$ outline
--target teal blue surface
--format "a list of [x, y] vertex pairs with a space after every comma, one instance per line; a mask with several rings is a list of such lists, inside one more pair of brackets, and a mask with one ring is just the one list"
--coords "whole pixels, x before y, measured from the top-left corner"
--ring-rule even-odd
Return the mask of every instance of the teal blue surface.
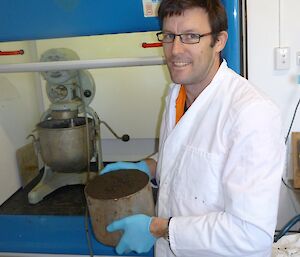
[[240, 19], [241, 19], [240, 1], [238, 0], [224, 0], [222, 1], [225, 7], [227, 13], [228, 19], [228, 34], [229, 36], [227, 44], [224, 50], [223, 51], [223, 55], [227, 61], [228, 62], [228, 66], [240, 74], [241, 72], [241, 23]]
[[[3, 12], [0, 17], [0, 41], [11, 41], [28, 40], [82, 36], [124, 33], [136, 32], [155, 31], [160, 30], [160, 24], [156, 17], [144, 18], [142, 0], [109, 1], [97, 0], [1, 0], [1, 9]], [[231, 68], [240, 73], [241, 54], [240, 47], [241, 43], [240, 26], [240, 0], [222, 0], [227, 11], [229, 24], [229, 40], [223, 54]]]
[[26, 40], [80, 36], [136, 32], [159, 30], [159, 24], [158, 19], [153, 17], [147, 18], [144, 17], [142, 0], [109, 1], [99, 0], [1, 0], [0, 35], [0, 41], [9, 41]]
[[[85, 229], [85, 216], [59, 216], [37, 215], [0, 215], [0, 252], [31, 253], [67, 254], [74, 254], [89, 255], [90, 253], [88, 245], [87, 236]], [[105, 246], [96, 240], [93, 235], [91, 226], [89, 223], [89, 228], [91, 240], [92, 250], [95, 255], [115, 256], [117, 255], [112, 247]], [[153, 250], [152, 250], [146, 254], [126, 254], [126, 256], [153, 256]]]

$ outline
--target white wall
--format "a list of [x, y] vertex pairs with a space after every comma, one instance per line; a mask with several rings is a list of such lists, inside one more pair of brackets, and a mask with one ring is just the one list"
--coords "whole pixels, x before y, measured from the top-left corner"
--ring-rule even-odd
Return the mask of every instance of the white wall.
[[[40, 114], [40, 108], [37, 94], [35, 76], [33, 73], [19, 73], [17, 74], [0, 74], [0, 159], [0, 204], [2, 203], [20, 187], [20, 180], [15, 155], [18, 148], [29, 142], [26, 138], [34, 128], [34, 124], [38, 121]], [[0, 47], [1, 51], [10, 51], [22, 49], [25, 51], [25, 55], [13, 56], [0, 56], [0, 64], [4, 64], [26, 62], [33, 62], [32, 46], [32, 42], [12, 42], [10, 43], [0, 43]]]
[[[300, 0], [281, 0], [281, 19], [279, 19], [279, 0], [247, 0], [248, 12], [248, 62], [249, 80], [258, 87], [270, 95], [279, 106], [282, 112], [284, 127], [284, 134], [286, 135], [292, 118], [295, 107], [300, 97], [300, 85], [298, 85], [296, 77], [300, 74], [300, 66], [296, 66], [296, 52], [300, 52], [300, 27], [298, 11], [300, 10]], [[289, 190], [284, 186], [282, 186], [278, 221], [278, 228], [282, 227], [291, 218], [300, 212], [299, 200], [295, 196], [296, 194]], [[283, 71], [278, 71], [274, 70], [274, 48], [279, 47], [279, 43], [281, 47], [290, 47], [291, 53], [291, 66], [289, 70]], [[288, 143], [287, 166], [283, 176], [285, 180], [292, 178], [292, 173], [290, 147], [290, 142]], [[298, 113], [296, 117], [292, 131], [300, 131], [300, 117]], [[281, 31], [280, 44], [279, 41], [279, 20], [281, 20], [280, 32]]]

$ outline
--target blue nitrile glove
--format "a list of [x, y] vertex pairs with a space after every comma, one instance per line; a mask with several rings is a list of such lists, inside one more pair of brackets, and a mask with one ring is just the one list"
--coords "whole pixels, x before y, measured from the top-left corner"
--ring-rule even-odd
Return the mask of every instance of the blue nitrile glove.
[[137, 253], [144, 253], [150, 251], [154, 244], [157, 239], [151, 234], [150, 229], [151, 219], [153, 218], [143, 214], [137, 214], [135, 215], [129, 216], [119, 220], [115, 221], [107, 226], [107, 232], [113, 232], [119, 230], [123, 230], [123, 234], [115, 250], [119, 254], [127, 253], [131, 251], [135, 251]]
[[141, 161], [136, 163], [130, 162], [117, 162], [110, 164], [106, 165], [105, 168], [100, 171], [100, 175], [107, 173], [111, 171], [123, 169], [136, 169], [141, 171], [145, 173], [150, 177], [150, 170], [146, 162], [145, 161]]

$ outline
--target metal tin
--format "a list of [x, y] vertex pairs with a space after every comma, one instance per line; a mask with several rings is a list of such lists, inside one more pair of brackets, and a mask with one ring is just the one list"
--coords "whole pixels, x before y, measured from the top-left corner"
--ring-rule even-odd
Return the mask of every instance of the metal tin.
[[[138, 170], [119, 170], [117, 171], [113, 171], [97, 177], [88, 183], [84, 190], [91, 219], [92, 226], [95, 237], [98, 241], [106, 245], [112, 246], [116, 246], [120, 239], [122, 232], [118, 231], [110, 233], [106, 231], [107, 226], [114, 221], [130, 215], [139, 214], [145, 214], [149, 216], [154, 216], [154, 203], [151, 186], [148, 175]], [[129, 187], [134, 188], [134, 192], [127, 195], [126, 192], [117, 192], [121, 188], [111, 188], [115, 185], [114, 177], [117, 173], [122, 177], [126, 172], [131, 172], [130, 176], [124, 178]], [[107, 196], [97, 195], [91, 191], [96, 190], [104, 192], [106, 191]], [[126, 194], [117, 198], [113, 196], [117, 194], [121, 195]], [[105, 181], [100, 181], [103, 179], [108, 179]], [[108, 184], [109, 178], [111, 180]]]

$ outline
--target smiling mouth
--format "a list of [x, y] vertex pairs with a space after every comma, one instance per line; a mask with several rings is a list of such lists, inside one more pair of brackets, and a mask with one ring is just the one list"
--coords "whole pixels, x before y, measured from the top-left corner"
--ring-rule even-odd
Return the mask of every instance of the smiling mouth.
[[172, 62], [173, 67], [185, 67], [191, 64], [191, 62]]

